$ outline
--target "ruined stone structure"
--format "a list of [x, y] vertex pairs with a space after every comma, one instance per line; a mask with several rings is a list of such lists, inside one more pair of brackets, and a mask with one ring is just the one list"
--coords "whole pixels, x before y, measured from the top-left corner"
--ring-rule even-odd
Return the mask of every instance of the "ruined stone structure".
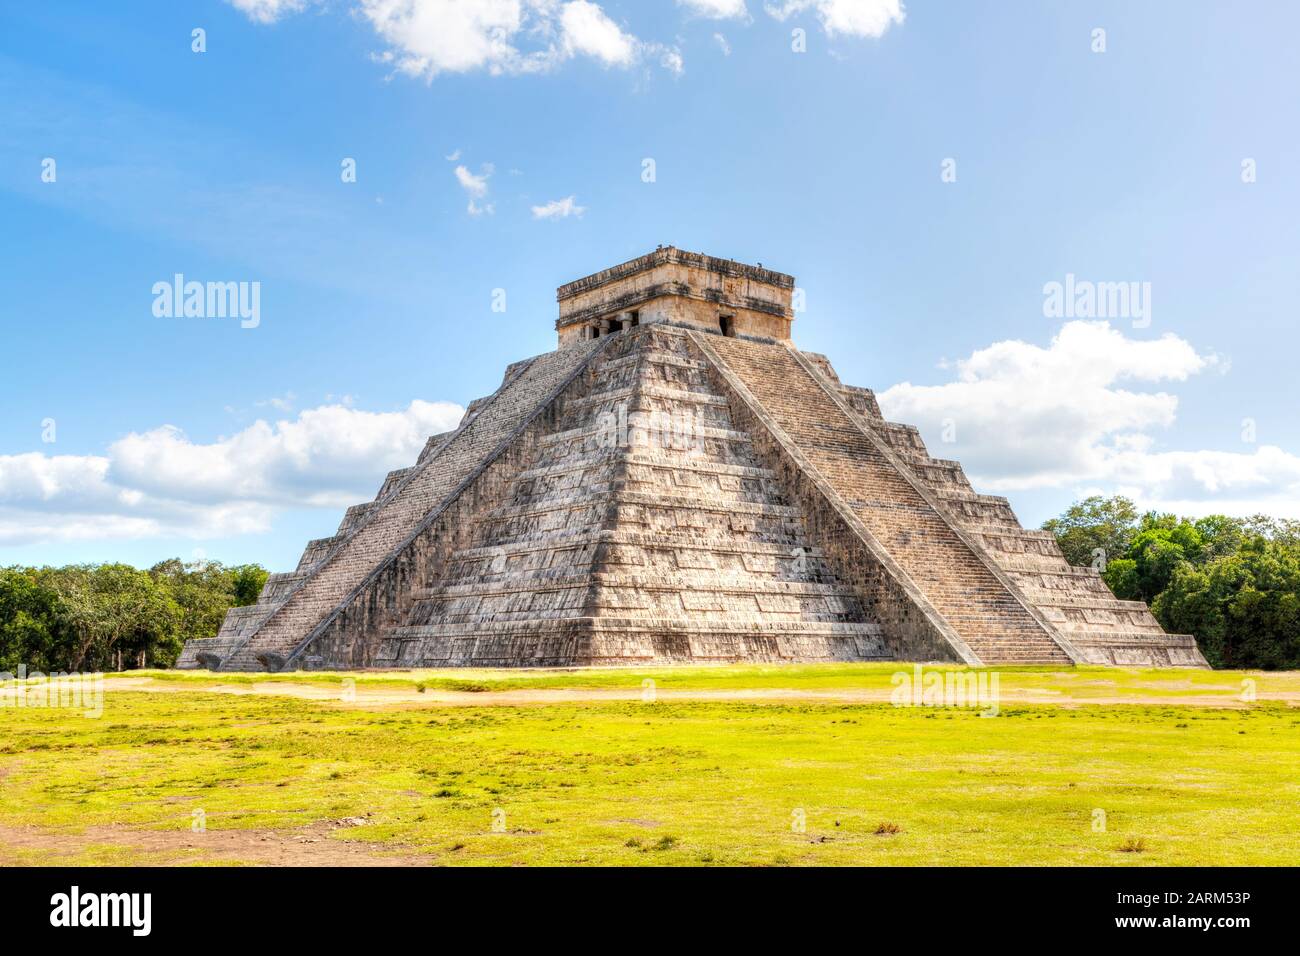
[[791, 342], [793, 278], [768, 270], [667, 247], [559, 288], [558, 350], [510, 366], [498, 391], [471, 404], [457, 430], [430, 438], [414, 466], [390, 473], [374, 500], [348, 509], [335, 535], [308, 543], [295, 572], [271, 575], [256, 605], [231, 610], [218, 637], [188, 643], [177, 666], [226, 670], [477, 665], [538, 666], [718, 661], [933, 660], [982, 665], [1097, 663], [1206, 666], [1191, 637], [1165, 634], [1142, 603], [1116, 600], [1094, 569], [1068, 566], [1050, 533], [1022, 528], [1004, 498], [975, 493], [958, 463], [930, 457], [915, 427], [884, 421], [871, 390], [843, 385], [825, 357], [799, 351]]

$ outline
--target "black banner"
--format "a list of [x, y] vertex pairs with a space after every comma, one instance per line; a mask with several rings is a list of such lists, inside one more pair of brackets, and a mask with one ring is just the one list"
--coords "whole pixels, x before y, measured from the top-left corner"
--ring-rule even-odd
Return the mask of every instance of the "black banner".
[[282, 939], [299, 943], [370, 942], [396, 932], [447, 940], [475, 927], [496, 945], [503, 935], [523, 934], [536, 942], [552, 931], [568, 935], [600, 927], [659, 937], [670, 926], [691, 936], [763, 937], [775, 925], [804, 926], [809, 932], [914, 932], [918, 941], [939, 935], [941, 944], [991, 942], [1042, 931], [1071, 942], [1099, 937], [1184, 940], [1195, 934], [1218, 943], [1281, 933], [1293, 924], [1283, 909], [1294, 896], [1295, 869], [853, 869], [317, 869], [283, 868], [87, 869], [37, 868], [0, 870], [6, 913], [6, 941], [12, 945], [33, 937], [98, 937], [129, 945], [157, 940], [211, 943]]

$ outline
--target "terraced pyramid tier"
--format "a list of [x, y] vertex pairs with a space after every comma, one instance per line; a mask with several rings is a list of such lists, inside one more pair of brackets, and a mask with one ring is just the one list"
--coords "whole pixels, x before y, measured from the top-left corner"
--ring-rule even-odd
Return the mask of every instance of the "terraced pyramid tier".
[[748, 435], [733, 428], [727, 401], [711, 387], [707, 369], [678, 329], [650, 327], [628, 331], [592, 364], [590, 391], [567, 403], [552, 432], [539, 438], [531, 458], [496, 507], [483, 512], [464, 548], [453, 553], [437, 584], [419, 595], [406, 623], [385, 638], [374, 661], [380, 665], [645, 663], [658, 661], [861, 660], [888, 656], [877, 625], [869, 621], [852, 590], [837, 582], [818, 551], [807, 542], [799, 512], [783, 499], [772, 472], [758, 462]]

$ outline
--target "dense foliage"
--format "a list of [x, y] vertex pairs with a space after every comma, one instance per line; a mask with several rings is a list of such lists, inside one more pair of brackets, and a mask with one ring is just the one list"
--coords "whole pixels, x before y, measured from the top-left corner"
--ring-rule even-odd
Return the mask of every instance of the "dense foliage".
[[1071, 564], [1097, 566], [1118, 598], [1146, 601], [1161, 624], [1169, 631], [1194, 634], [1206, 659], [1216, 667], [1287, 669], [1300, 667], [1300, 522], [1257, 516], [1241, 519], [1220, 515], [1191, 519], [1152, 512], [1139, 516], [1131, 500], [1093, 497], [1072, 506], [1061, 517], [1046, 522]]
[[0, 672], [17, 673], [22, 665], [30, 672], [52, 673], [171, 666], [186, 639], [215, 636], [229, 607], [254, 604], [268, 573], [258, 565], [227, 567], [209, 562], [186, 564], [174, 558], [144, 571], [122, 564], [0, 568]]

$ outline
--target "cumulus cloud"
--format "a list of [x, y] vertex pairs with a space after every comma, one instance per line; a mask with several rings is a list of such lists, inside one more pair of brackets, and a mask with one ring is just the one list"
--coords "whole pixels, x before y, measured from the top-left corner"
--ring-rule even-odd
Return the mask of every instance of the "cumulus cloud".
[[[954, 363], [955, 380], [936, 386], [896, 385], [877, 396], [887, 418], [920, 425], [936, 457], [958, 457], [979, 489], [992, 492], [1105, 486], [1156, 508], [1173, 502], [1189, 513], [1230, 507], [1279, 512], [1279, 506], [1300, 509], [1300, 458], [1268, 445], [1243, 451], [1156, 451], [1156, 434], [1174, 424], [1179, 401], [1166, 387], [1223, 365], [1215, 355], [1199, 353], [1190, 343], [1172, 334], [1148, 341], [1129, 338], [1106, 322], [1067, 322], [1046, 347], [1018, 340], [998, 342]], [[1200, 509], [1186, 506], [1199, 500]]]
[[880, 38], [893, 24], [901, 24], [906, 17], [901, 0], [783, 0], [783, 2], [766, 4], [765, 9], [774, 18], [784, 21], [790, 17], [810, 10], [815, 12], [825, 32], [832, 36], [839, 34], [861, 37]]
[[338, 509], [373, 497], [386, 471], [412, 464], [429, 435], [455, 428], [464, 410], [454, 403], [414, 401], [404, 410], [384, 413], [359, 411], [339, 404], [304, 410], [293, 420], [257, 421], [235, 435], [207, 443], [191, 441], [180, 429], [169, 425], [128, 435], [111, 444], [106, 455], [50, 455], [39, 453], [0, 456], [0, 544], [103, 538], [136, 538], [173, 535], [201, 538], [265, 531], [280, 508], [312, 506]]
[[728, 40], [722, 33], [714, 33], [713, 38], [715, 42], [719, 47], [724, 56], [730, 56], [732, 49]]
[[483, 69], [494, 75], [545, 72], [575, 57], [588, 57], [608, 67], [629, 67], [647, 57], [658, 55], [663, 64], [663, 46], [642, 41], [619, 26], [598, 3], [587, 0], [482, 0], [361, 0], [359, 11], [389, 48], [379, 57], [405, 75], [430, 79], [444, 72], [461, 73]]
[[[492, 75], [519, 75], [549, 71], [575, 58], [588, 58], [608, 67], [627, 68], [650, 61], [679, 76], [685, 69], [678, 47], [640, 39], [615, 21], [596, 0], [358, 0], [355, 13], [370, 26], [387, 48], [372, 54], [372, 60], [392, 67], [395, 72], [430, 81], [439, 74], [485, 71]], [[906, 18], [901, 0], [772, 0], [763, 5], [770, 16], [782, 21], [806, 12], [814, 13], [826, 34], [877, 38]], [[226, 0], [256, 22], [269, 24], [314, 5], [318, 0]], [[717, 20], [751, 20], [746, 0], [677, 0], [677, 6], [689, 16]]]
[[718, 19], [747, 18], [748, 14], [745, 0], [677, 0], [678, 6], [686, 8], [690, 13], [707, 18]]
[[560, 219], [575, 216], [581, 217], [587, 208], [576, 204], [575, 196], [571, 195], [562, 199], [551, 201], [543, 205], [531, 207], [533, 218], [538, 219]]
[[607, 65], [627, 66], [633, 62], [637, 53], [637, 40], [625, 32], [605, 14], [600, 6], [587, 0], [573, 0], [563, 6], [560, 18], [564, 47], [567, 54], [571, 56], [577, 54], [592, 56]]

